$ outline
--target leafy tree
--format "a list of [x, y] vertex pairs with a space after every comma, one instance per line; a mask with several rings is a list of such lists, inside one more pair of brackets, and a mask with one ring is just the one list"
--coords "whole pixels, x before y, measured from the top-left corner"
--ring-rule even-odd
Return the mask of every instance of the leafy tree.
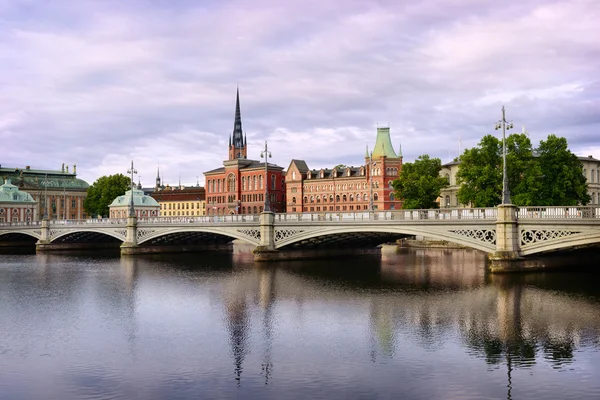
[[537, 150], [539, 167], [542, 172], [540, 181], [541, 187], [536, 199], [536, 205], [546, 205], [551, 206], [587, 204], [590, 202], [591, 198], [588, 193], [586, 180], [583, 174], [583, 165], [577, 156], [568, 150], [567, 140], [562, 137], [558, 137], [551, 133], [545, 141], [541, 141]]
[[[512, 203], [516, 205], [568, 205], [587, 204], [590, 200], [587, 190], [586, 182], [582, 172], [582, 165], [577, 156], [568, 150], [566, 139], [550, 135], [546, 141], [541, 141], [539, 147], [533, 151], [529, 137], [525, 134], [512, 134], [506, 139], [507, 153], [507, 171]], [[494, 207], [502, 202], [502, 141], [491, 135], [485, 135], [476, 148], [468, 149], [460, 156], [460, 164], [456, 179], [460, 185], [458, 196], [461, 204], [470, 204], [475, 207]]]
[[458, 199], [461, 204], [470, 204], [474, 207], [491, 207], [500, 203], [501, 199], [502, 177], [502, 159], [501, 155], [502, 147], [501, 141], [491, 135], [486, 135], [481, 140], [477, 147], [470, 149], [466, 149], [460, 157], [460, 162], [459, 169], [457, 173], [457, 181], [460, 185], [458, 193]]
[[99, 215], [106, 216], [110, 213], [108, 207], [116, 197], [122, 195], [131, 188], [131, 182], [130, 178], [122, 174], [114, 174], [116, 175], [104, 176], [97, 179], [87, 190], [87, 194], [83, 204], [85, 210], [88, 215]]
[[343, 169], [347, 167], [345, 164], [339, 164], [335, 166], [334, 169]]
[[403, 209], [434, 208], [438, 208], [439, 204], [436, 201], [440, 194], [440, 190], [448, 185], [448, 180], [444, 177], [440, 177], [441, 161], [439, 158], [432, 158], [428, 155], [422, 155], [413, 163], [407, 163], [403, 164], [399, 178], [393, 181], [393, 186], [396, 192], [396, 198], [403, 200]]

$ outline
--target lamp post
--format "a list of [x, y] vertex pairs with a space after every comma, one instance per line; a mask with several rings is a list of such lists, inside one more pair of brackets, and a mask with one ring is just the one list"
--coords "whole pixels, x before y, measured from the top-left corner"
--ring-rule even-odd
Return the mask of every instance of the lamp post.
[[134, 194], [134, 174], [137, 174], [137, 170], [134, 169], [134, 164], [132, 159], [131, 164], [131, 168], [127, 171], [131, 176], [130, 181], [131, 179], [131, 193], [129, 207], [129, 217], [134, 217], [136, 216], [134, 206], [133, 196]]
[[373, 169], [372, 156], [372, 152], [370, 152], [369, 155], [369, 178], [370, 192], [369, 207], [369, 211], [373, 211], [374, 209], [373, 196]]
[[502, 204], [511, 204], [510, 193], [508, 182], [507, 170], [506, 153], [506, 130], [509, 129], [509, 130], [513, 128], [513, 124], [506, 121], [505, 116], [505, 109], [503, 105], [502, 110], [502, 119], [497, 122], [495, 126], [495, 130], [502, 129], [503, 135], [503, 179], [502, 200]]
[[262, 150], [260, 156], [265, 159], [265, 195], [264, 208], [264, 212], [270, 212], [271, 210], [270, 203], [269, 194], [268, 165], [268, 158], [271, 158], [272, 156], [271, 152], [268, 151], [268, 145], [266, 140], [265, 143], [265, 147], [263, 152]]
[[47, 208], [47, 189], [48, 183], [47, 178], [47, 174], [45, 174], [44, 187], [44, 206], [43, 219], [46, 220], [48, 219]]

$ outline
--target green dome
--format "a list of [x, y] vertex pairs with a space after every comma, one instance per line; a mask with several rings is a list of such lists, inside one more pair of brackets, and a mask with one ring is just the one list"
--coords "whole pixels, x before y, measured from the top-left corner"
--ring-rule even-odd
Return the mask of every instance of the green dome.
[[28, 193], [18, 190], [17, 186], [11, 184], [11, 180], [9, 178], [4, 184], [0, 186], [0, 202], [5, 202], [36, 203], [32, 196]]
[[157, 201], [153, 198], [147, 195], [146, 196], [142, 190], [134, 189], [127, 191], [124, 195], [118, 196], [108, 207], [128, 206], [130, 204], [132, 193], [133, 191], [133, 197], [134, 207], [160, 207]]
[[398, 158], [402, 155], [397, 155], [393, 148], [390, 135], [390, 127], [378, 127], [377, 130], [376, 144], [375, 145], [372, 154], [372, 159], [378, 159], [384, 156], [388, 158]]

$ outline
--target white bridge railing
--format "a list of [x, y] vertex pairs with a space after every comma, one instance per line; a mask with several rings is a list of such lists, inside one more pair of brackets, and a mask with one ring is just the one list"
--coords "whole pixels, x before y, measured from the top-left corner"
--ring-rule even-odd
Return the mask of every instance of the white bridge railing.
[[[432, 222], [442, 220], [484, 220], [488, 221], [497, 219], [497, 207], [491, 208], [459, 208], [407, 210], [336, 212], [286, 213], [275, 214], [275, 222], [321, 222], [382, 221], [427, 221]], [[600, 220], [600, 206], [554, 206], [542, 207], [517, 207], [518, 219], [523, 220], [539, 219], [548, 220], [576, 220]], [[207, 216], [139, 218], [137, 223], [141, 225], [154, 224], [201, 224], [238, 223], [259, 224], [260, 214], [235, 214], [237, 215]], [[96, 219], [74, 220], [49, 220], [50, 226], [126, 225], [127, 219], [123, 218], [117, 219], [100, 218]], [[40, 220], [31, 222], [8, 222], [0, 223], [0, 227], [38, 227], [42, 224]]]

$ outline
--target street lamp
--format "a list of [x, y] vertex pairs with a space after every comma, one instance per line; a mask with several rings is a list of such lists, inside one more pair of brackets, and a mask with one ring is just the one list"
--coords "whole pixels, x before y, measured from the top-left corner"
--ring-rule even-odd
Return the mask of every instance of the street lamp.
[[48, 185], [47, 174], [45, 174], [44, 187], [44, 208], [43, 219], [46, 220], [48, 219], [47, 208], [47, 187]]
[[369, 155], [369, 182], [370, 190], [369, 207], [369, 211], [373, 211], [374, 207], [373, 200], [373, 171], [372, 156], [372, 152], [370, 152]]
[[134, 174], [137, 174], [137, 170], [134, 169], [134, 164], [132, 159], [131, 164], [131, 168], [127, 171], [131, 176], [131, 193], [129, 207], [129, 217], [134, 217], [136, 216], [134, 206], [134, 202], [133, 198], [134, 192]]
[[271, 158], [272, 156], [271, 152], [268, 151], [268, 145], [266, 140], [265, 142], [265, 146], [264, 151], [261, 151], [260, 157], [265, 159], [265, 195], [264, 210], [265, 212], [269, 212], [271, 211], [269, 195], [269, 191], [268, 186], [269, 188], [268, 171], [268, 158]]
[[506, 121], [505, 116], [505, 109], [503, 105], [502, 110], [502, 119], [497, 122], [495, 126], [495, 130], [502, 129], [503, 133], [503, 179], [502, 200], [502, 204], [511, 204], [510, 193], [508, 182], [507, 170], [506, 153], [506, 130], [509, 130], [513, 128], [513, 124]]

